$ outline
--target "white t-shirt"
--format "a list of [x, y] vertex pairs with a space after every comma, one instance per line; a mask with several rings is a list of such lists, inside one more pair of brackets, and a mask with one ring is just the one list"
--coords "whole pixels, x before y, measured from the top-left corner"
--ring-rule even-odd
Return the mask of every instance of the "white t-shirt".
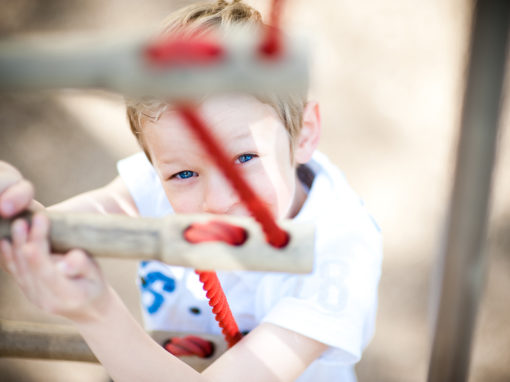
[[[238, 271], [217, 273], [240, 331], [249, 331], [262, 322], [269, 322], [317, 340], [331, 346], [299, 377], [298, 382], [319, 381], [356, 381], [353, 366], [360, 358], [363, 350], [373, 335], [377, 305], [377, 289], [381, 271], [382, 255], [382, 237], [379, 229], [359, 198], [348, 185], [343, 175], [323, 154], [316, 152], [307, 166], [312, 170], [315, 176], [306, 201], [295, 220], [316, 224], [316, 236], [313, 274], [305, 275]], [[221, 334], [197, 275], [192, 269], [170, 266], [154, 261], [140, 263], [138, 280], [141, 292], [144, 321], [148, 330], [163, 330]], [[159, 217], [173, 212], [154, 169], [142, 152], [118, 162], [118, 169], [142, 216]]]

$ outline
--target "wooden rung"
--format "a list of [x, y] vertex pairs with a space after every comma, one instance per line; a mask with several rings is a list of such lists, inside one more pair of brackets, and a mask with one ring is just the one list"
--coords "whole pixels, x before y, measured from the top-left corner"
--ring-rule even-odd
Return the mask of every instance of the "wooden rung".
[[[72, 326], [13, 321], [5, 320], [0, 320], [0, 357], [9, 357], [39, 359], [94, 362], [99, 362], [79, 333]], [[202, 371], [227, 350], [227, 345], [222, 337], [208, 334], [183, 332], [151, 331], [149, 333], [153, 339], [161, 345], [171, 338], [193, 335], [208, 340], [214, 344], [214, 353], [209, 358], [202, 358], [195, 356], [184, 356], [179, 358], [198, 371]]]
[[[54, 252], [63, 253], [74, 248], [80, 248], [97, 257], [112, 257], [137, 260], [159, 260], [172, 265], [189, 267], [204, 270], [237, 270], [268, 271], [294, 273], [310, 273], [313, 268], [314, 238], [314, 228], [312, 224], [297, 223], [291, 220], [280, 221], [279, 225], [290, 234], [290, 242], [283, 248], [275, 248], [268, 244], [259, 224], [250, 218], [208, 214], [172, 215], [162, 218], [136, 218], [118, 215], [109, 215], [66, 213], [45, 211], [51, 222], [50, 242]], [[206, 222], [219, 220], [245, 228], [248, 238], [241, 246], [234, 246], [219, 242], [210, 242], [195, 244], [190, 243], [183, 238], [183, 233], [193, 222]], [[9, 237], [12, 219], [0, 220], [0, 238]], [[30, 220], [30, 214], [25, 214], [25, 218]]]
[[5, 357], [35, 358], [59, 360], [98, 362], [96, 358], [78, 332], [69, 326], [0, 320], [0, 356]]
[[204, 96], [218, 92], [256, 92], [270, 88], [272, 93], [307, 92], [309, 66], [305, 43], [284, 37], [283, 49], [277, 58], [265, 58], [258, 53], [259, 46], [265, 35], [258, 30], [231, 27], [220, 40], [224, 53], [219, 60], [205, 64], [186, 64], [166, 66], [152, 65], [143, 54], [151, 40], [145, 36], [117, 39], [106, 36], [48, 38], [27, 40], [11, 40], [0, 43], [0, 91], [39, 90], [61, 88], [101, 88], [136, 97], [149, 96], [173, 101], [178, 100], [200, 99]]

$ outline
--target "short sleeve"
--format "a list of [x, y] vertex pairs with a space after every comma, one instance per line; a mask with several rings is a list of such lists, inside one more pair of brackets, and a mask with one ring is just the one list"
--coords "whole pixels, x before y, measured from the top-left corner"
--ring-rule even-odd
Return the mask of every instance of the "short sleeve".
[[159, 217], [164, 216], [173, 212], [172, 208], [166, 196], [157, 173], [143, 152], [140, 152], [121, 160], [117, 164], [117, 168], [120, 176], [126, 185], [130, 193], [133, 198], [141, 216], [152, 217]]
[[322, 357], [326, 359], [332, 359], [343, 364], [352, 364], [359, 361], [363, 350], [373, 335], [377, 302], [377, 286], [380, 275], [380, 250], [374, 248], [354, 233], [349, 233], [338, 238], [337, 245], [324, 252], [320, 258], [316, 260], [315, 270], [311, 275], [297, 276], [268, 276], [263, 282], [260, 298], [271, 301], [276, 297], [280, 297], [262, 320], [285, 328], [322, 342], [332, 347]]

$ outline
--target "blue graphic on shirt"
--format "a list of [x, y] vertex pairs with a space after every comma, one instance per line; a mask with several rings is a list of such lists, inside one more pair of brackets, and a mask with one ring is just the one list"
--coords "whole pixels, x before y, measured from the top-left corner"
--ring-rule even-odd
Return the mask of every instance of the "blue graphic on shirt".
[[[144, 278], [143, 276], [140, 285], [142, 292], [148, 292], [153, 295], [153, 299], [152, 303], [148, 306], [146, 308], [149, 314], [155, 314], [160, 308], [164, 301], [164, 296], [162, 292], [166, 292], [170, 293], [174, 291], [176, 286], [175, 280], [162, 273], [158, 271], [148, 273]], [[162, 285], [162, 291], [154, 289], [154, 284], [161, 281]]]

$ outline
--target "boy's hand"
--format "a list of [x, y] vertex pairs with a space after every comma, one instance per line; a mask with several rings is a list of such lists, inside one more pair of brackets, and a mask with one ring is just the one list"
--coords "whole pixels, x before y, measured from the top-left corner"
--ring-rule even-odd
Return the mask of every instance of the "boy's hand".
[[0, 161], [0, 217], [8, 218], [18, 214], [30, 207], [32, 203], [34, 195], [34, 190], [32, 184], [23, 178], [19, 171], [7, 163]]
[[73, 250], [64, 255], [50, 254], [48, 240], [49, 222], [46, 216], [35, 214], [30, 228], [27, 222], [20, 219], [15, 221], [12, 227], [12, 244], [6, 240], [0, 241], [1, 264], [3, 268], [12, 274], [22, 291], [30, 301], [45, 311], [62, 316], [77, 322], [84, 322], [99, 317], [101, 312], [111, 295], [98, 266], [86, 253], [80, 250]]

